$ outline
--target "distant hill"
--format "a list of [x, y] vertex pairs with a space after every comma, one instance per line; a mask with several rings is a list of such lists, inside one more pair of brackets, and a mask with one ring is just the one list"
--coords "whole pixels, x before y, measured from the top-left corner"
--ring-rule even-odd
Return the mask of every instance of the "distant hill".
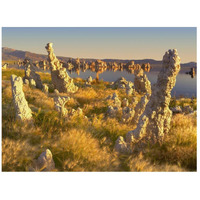
[[[19, 59], [23, 60], [27, 57], [34, 61], [47, 60], [47, 55], [32, 53], [27, 51], [17, 50], [5, 47], [3, 47], [2, 50], [2, 60], [7, 60], [18, 61]], [[57, 57], [64, 62], [67, 62], [69, 58], [70, 57]]]
[[[27, 57], [33, 60], [34, 61], [46, 60], [47, 59], [47, 55], [32, 53], [27, 51], [17, 50], [11, 48], [3, 47], [2, 50], [2, 60], [5, 61], [17, 61], [20, 59], [22, 60], [26, 58]], [[136, 64], [150, 63], [151, 67], [156, 69], [157, 68], [161, 66], [162, 62], [163, 61], [159, 61], [152, 59], [143, 59], [139, 60], [131, 59], [134, 60]], [[197, 63], [195, 62], [188, 62], [190, 63], [185, 63], [181, 64], [181, 67], [184, 68], [197, 67]], [[117, 63], [121, 62], [126, 63], [130, 61], [131, 60], [115, 59], [102, 59], [103, 61], [110, 62], [117, 62]], [[67, 62], [70, 57], [57, 56], [61, 61], [66, 62]], [[85, 58], [87, 59], [83, 59], [88, 62], [92, 62], [96, 60], [97, 59], [93, 59]]]

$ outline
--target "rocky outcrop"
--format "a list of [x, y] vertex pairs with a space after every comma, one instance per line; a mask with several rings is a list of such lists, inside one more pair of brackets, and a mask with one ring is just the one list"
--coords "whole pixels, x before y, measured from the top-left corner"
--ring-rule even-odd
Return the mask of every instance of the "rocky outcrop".
[[113, 85], [115, 88], [119, 88], [123, 89], [127, 87], [126, 86], [128, 82], [124, 77], [121, 77], [115, 81]]
[[151, 91], [151, 84], [146, 75], [145, 73], [144, 75], [144, 70], [142, 69], [138, 69], [140, 70], [135, 70], [134, 73], [135, 76], [134, 81], [134, 85], [135, 89], [138, 93], [142, 94], [145, 93], [143, 94], [149, 93], [150, 95]]
[[135, 89], [134, 85], [130, 80], [126, 85], [126, 94], [129, 95], [133, 95], [131, 94], [135, 93]]
[[46, 47], [45, 47], [48, 53], [48, 60], [50, 64], [51, 75], [52, 81], [53, 84], [55, 89], [56, 89], [61, 93], [69, 92], [72, 93], [76, 92], [78, 89], [78, 87], [74, 85], [73, 79], [69, 76], [66, 70], [66, 68], [64, 68], [62, 64], [57, 58], [54, 53], [53, 46], [52, 48], [53, 43], [48, 43]]
[[[180, 70], [180, 59], [176, 49], [167, 51], [163, 57], [162, 68], [158, 76], [157, 82], [152, 88], [152, 94], [149, 101], [146, 106], [146, 107], [142, 115], [140, 116], [138, 124], [136, 129], [127, 133], [126, 138], [126, 142], [129, 147], [137, 143], [138, 145], [141, 141], [144, 145], [147, 144], [142, 142], [145, 140], [152, 143], [161, 142], [166, 134], [168, 134], [170, 128], [170, 124], [172, 115], [172, 111], [169, 109], [169, 105], [171, 97], [171, 91], [175, 85], [176, 81], [176, 77]], [[116, 146], [121, 145], [117, 142]], [[127, 147], [127, 153], [129, 150]]]
[[70, 97], [63, 97], [57, 96], [59, 97], [54, 97], [54, 104], [55, 108], [59, 113], [60, 111], [61, 116], [67, 117], [66, 116], [68, 115], [68, 111], [65, 107], [65, 105], [70, 99]]
[[25, 76], [23, 78], [24, 81], [25, 79], [29, 80], [30, 85], [35, 86], [36, 86], [36, 88], [42, 89], [43, 87], [41, 79], [39, 74], [36, 73], [32, 63], [29, 59], [25, 59], [24, 64], [25, 62]]
[[191, 78], [194, 78], [196, 73], [195, 72], [195, 68], [191, 68], [189, 72], [187, 72], [185, 73], [191, 75]]
[[32, 118], [32, 112], [28, 105], [27, 100], [26, 102], [25, 96], [23, 90], [23, 82], [21, 77], [17, 77], [16, 75], [12, 75], [11, 78], [12, 91], [13, 101], [16, 113], [16, 118], [22, 121], [29, 120], [33, 119]]

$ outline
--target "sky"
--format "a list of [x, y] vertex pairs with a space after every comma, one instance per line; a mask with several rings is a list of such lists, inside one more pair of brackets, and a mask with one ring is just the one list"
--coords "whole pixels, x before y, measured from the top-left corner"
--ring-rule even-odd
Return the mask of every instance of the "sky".
[[96, 27], [78, 27], [80, 28], [68, 27], [54, 27], [50, 28], [42, 27], [2, 27], [2, 46], [20, 50], [29, 51], [34, 53], [47, 54], [45, 46], [48, 42], [52, 42], [55, 53], [58, 56], [63, 56], [77, 58], [116, 59], [150, 59], [161, 60], [165, 52], [169, 49], [177, 48], [182, 63], [191, 62], [196, 62], [197, 57], [196, 53], [197, 49], [196, 27], [171, 28], [173, 27], [149, 27], [145, 28], [139, 27], [114, 27], [110, 28]]

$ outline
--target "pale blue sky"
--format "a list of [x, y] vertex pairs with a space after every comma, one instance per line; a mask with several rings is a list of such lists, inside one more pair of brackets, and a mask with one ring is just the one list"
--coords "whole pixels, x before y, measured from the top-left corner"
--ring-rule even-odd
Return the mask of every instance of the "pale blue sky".
[[159, 60], [161, 60], [165, 52], [169, 49], [177, 48], [182, 63], [193, 61], [196, 61], [196, 28], [161, 28], [163, 27], [155, 28], [152, 27], [148, 28], [141, 28], [137, 27], [133, 28], [85, 28], [34, 28], [22, 28], [18, 27], [14, 28], [6, 28], [6, 27], [2, 29], [2, 46], [16, 49], [29, 51], [35, 53], [47, 54], [45, 47], [46, 43], [50, 42], [54, 42], [54, 49], [57, 56], [63, 56], [77, 58], [75, 57], [84, 58], [97, 58], [102, 59], [106, 58], [127, 59], [142, 59], [149, 58]]

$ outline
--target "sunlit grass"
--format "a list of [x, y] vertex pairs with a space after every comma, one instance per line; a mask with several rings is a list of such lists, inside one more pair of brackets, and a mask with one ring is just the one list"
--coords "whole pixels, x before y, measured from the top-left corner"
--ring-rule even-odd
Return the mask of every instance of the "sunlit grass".
[[[70, 96], [70, 101], [66, 103], [66, 107], [69, 111], [80, 107], [87, 118], [83, 116], [76, 116], [69, 119], [61, 118], [59, 114], [54, 108], [53, 93], [46, 95], [41, 90], [32, 88], [24, 85], [23, 90], [29, 105], [33, 113], [33, 124], [27, 124], [21, 123], [15, 120], [15, 114], [14, 107], [12, 103], [12, 96], [10, 80], [10, 76], [13, 74], [24, 77], [24, 70], [11, 69], [3, 71], [2, 92], [2, 171], [27, 171], [32, 162], [47, 148], [51, 150], [55, 162], [56, 170], [61, 171], [196, 171], [196, 153], [197, 139], [196, 118], [191, 116], [180, 114], [173, 116], [170, 133], [165, 138], [163, 144], [147, 146], [143, 153], [128, 155], [120, 155], [114, 151], [115, 142], [118, 136], [125, 136], [128, 131], [135, 129], [136, 124], [128, 123], [122, 123], [120, 117], [120, 112], [118, 117], [114, 118], [109, 118], [105, 116], [109, 102], [106, 97], [116, 92], [121, 100], [126, 97], [131, 104], [132, 96], [127, 96], [125, 90], [121, 89], [117, 90], [110, 87], [108, 83], [93, 81], [91, 87], [84, 87], [85, 80], [78, 78], [73, 82], [82, 86], [75, 94], [59, 94], [62, 96]], [[178, 99], [171, 103], [190, 105], [191, 105], [191, 99]], [[40, 73], [42, 81], [51, 84], [50, 74]], [[141, 95], [136, 94], [138, 101]], [[196, 107], [196, 99], [192, 102]]]

